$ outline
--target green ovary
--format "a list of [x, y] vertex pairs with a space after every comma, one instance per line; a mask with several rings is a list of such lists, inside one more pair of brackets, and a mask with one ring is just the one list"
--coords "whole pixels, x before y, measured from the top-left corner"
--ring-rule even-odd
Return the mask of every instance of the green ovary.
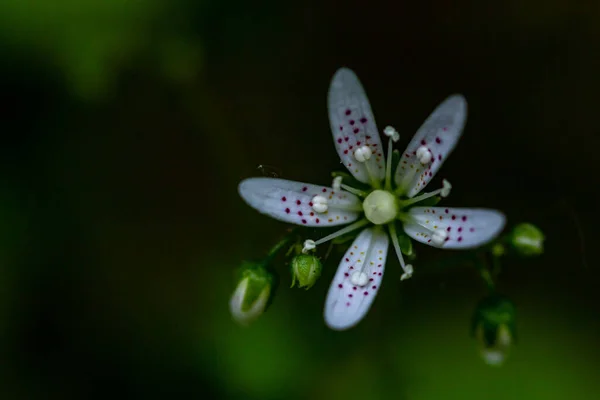
[[375, 190], [366, 197], [363, 203], [363, 208], [367, 219], [374, 224], [381, 225], [393, 221], [396, 217], [398, 213], [398, 206], [396, 198], [392, 193], [382, 190]]

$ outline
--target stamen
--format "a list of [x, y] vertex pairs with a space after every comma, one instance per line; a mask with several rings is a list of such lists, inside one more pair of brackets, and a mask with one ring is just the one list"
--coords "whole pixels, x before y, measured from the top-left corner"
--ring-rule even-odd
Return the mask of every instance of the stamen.
[[443, 187], [440, 192], [441, 197], [445, 197], [444, 198], [448, 197], [452, 188], [452, 186], [449, 181], [448, 182], [445, 178], [443, 181]]
[[413, 268], [411, 264], [406, 265], [404, 261], [399, 243], [395, 223], [393, 222], [388, 225], [393, 245], [401, 266], [404, 272], [403, 276], [406, 275], [405, 279], [409, 278], [413, 272]]
[[396, 129], [391, 126], [386, 126], [386, 128], [384, 128], [384, 134], [394, 141], [395, 142], [397, 142], [400, 138], [400, 136]]
[[430, 238], [431, 244], [437, 247], [442, 247], [446, 243], [448, 236], [448, 232], [444, 229], [433, 229], [418, 220], [414, 218], [410, 218], [410, 221], [422, 227], [426, 231], [430, 234]]
[[319, 195], [316, 195], [312, 200], [312, 207], [315, 212], [319, 213], [323, 213], [327, 211], [328, 209], [328, 202], [327, 198], [324, 197]]
[[433, 157], [432, 153], [431, 152], [428, 148], [424, 146], [420, 146], [417, 150], [416, 152], [416, 156], [419, 160], [421, 164], [426, 165], [430, 163]]
[[353, 285], [361, 286], [365, 286], [368, 282], [368, 277], [366, 273], [364, 272], [359, 271], [355, 271], [352, 275], [350, 280]]
[[447, 197], [450, 193], [452, 186], [448, 181], [444, 179], [443, 182], [443, 188], [438, 189], [432, 192], [426, 193], [423, 194], [404, 201], [400, 201], [400, 208], [402, 209], [426, 199], [437, 195], [441, 195], [441, 197]]
[[359, 162], [363, 163], [367, 161], [371, 158], [372, 154], [372, 152], [369, 146], [360, 146], [354, 153], [354, 158]]
[[413, 273], [413, 267], [411, 264], [407, 264], [405, 270], [406, 272], [403, 273], [400, 278], [401, 281], [411, 278]]
[[306, 254], [307, 252], [316, 248], [316, 244], [315, 241], [309, 239], [304, 242], [304, 246], [302, 250], [302, 253]]
[[338, 176], [333, 179], [332, 186], [333, 191], [338, 192], [342, 189], [341, 188], [342, 176]]
[[436, 246], [440, 247], [445, 243], [447, 238], [448, 238], [448, 234], [446, 230], [438, 229], [439, 230], [434, 230], [432, 235], [431, 238], [432, 243]]
[[325, 237], [315, 241], [315, 245], [319, 245], [340, 236], [350, 232], [368, 224], [369, 220], [363, 219], [341, 229]]

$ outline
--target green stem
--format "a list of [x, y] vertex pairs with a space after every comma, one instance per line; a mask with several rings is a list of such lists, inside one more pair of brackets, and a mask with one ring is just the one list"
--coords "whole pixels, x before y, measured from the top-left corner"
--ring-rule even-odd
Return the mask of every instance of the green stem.
[[294, 229], [291, 231], [283, 238], [271, 248], [266, 257], [264, 261], [266, 263], [264, 264], [269, 264], [281, 249], [285, 247], [291, 240], [295, 235], [296, 233], [296, 229]]
[[[492, 293], [495, 289], [495, 286], [493, 273], [491, 273], [489, 268], [487, 268], [487, 264], [485, 261], [485, 257], [486, 253], [484, 252], [475, 255], [476, 259], [475, 260], [475, 264], [479, 272], [481, 277], [484, 281], [488, 290]], [[484, 259], [482, 262], [482, 258]]]

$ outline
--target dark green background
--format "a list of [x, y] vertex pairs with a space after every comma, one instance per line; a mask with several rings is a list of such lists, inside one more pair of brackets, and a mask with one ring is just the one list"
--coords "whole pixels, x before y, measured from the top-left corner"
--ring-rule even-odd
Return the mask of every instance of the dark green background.
[[[1, 399], [164, 398], [218, 397], [244, 399], [593, 399], [598, 395], [600, 365], [597, 249], [599, 167], [600, 8], [597, 4], [564, 0], [487, 2], [471, 1], [361, 1], [251, 2], [239, 1], [3, 0], [0, 4], [0, 91], [3, 101], [0, 124], [0, 392]], [[391, 123], [401, 134], [400, 150], [436, 104], [453, 92], [463, 92], [469, 103], [469, 118], [463, 139], [438, 176], [452, 181], [454, 192], [444, 205], [497, 207], [507, 213], [509, 224], [530, 220], [546, 232], [546, 254], [536, 259], [505, 262], [499, 289], [517, 303], [519, 339], [505, 367], [492, 369], [483, 364], [468, 330], [470, 316], [485, 287], [472, 269], [432, 270], [423, 265], [446, 254], [420, 245], [415, 277], [399, 284], [400, 268], [391, 256], [383, 288], [367, 318], [355, 329], [341, 333], [328, 330], [322, 320], [322, 305], [336, 262], [327, 263], [321, 279], [309, 292], [288, 289], [290, 278], [281, 264], [282, 283], [272, 308], [248, 330], [232, 323], [227, 304], [234, 285], [233, 272], [242, 259], [261, 257], [286, 226], [252, 211], [236, 194], [239, 180], [260, 174], [257, 164], [273, 165], [287, 178], [328, 185], [331, 171], [339, 167], [327, 124], [326, 93], [330, 78], [341, 65], [355, 69], [367, 90], [380, 128]]]

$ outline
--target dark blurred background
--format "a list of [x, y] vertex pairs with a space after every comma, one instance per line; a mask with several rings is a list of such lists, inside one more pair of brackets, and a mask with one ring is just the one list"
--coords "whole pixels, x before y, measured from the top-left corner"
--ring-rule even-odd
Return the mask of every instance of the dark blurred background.
[[[456, 1], [309, 1], [288, 3], [278, 1], [92, 0], [3, 0], [0, 4], [0, 92], [2, 97], [0, 159], [0, 398], [5, 399], [169, 398], [196, 397], [244, 399], [593, 399], [600, 389], [599, 302], [597, 262], [599, 178], [600, 8], [599, 3], [561, 0]], [[400, 268], [392, 256], [384, 286], [367, 318], [357, 328], [341, 333], [326, 329], [321, 310], [336, 261], [326, 264], [322, 279], [309, 291], [289, 289], [290, 277], [283, 263], [280, 267], [282, 282], [272, 307], [251, 327], [244, 329], [232, 322], [227, 305], [235, 284], [233, 271], [243, 259], [259, 258], [280, 237], [285, 225], [260, 215], [243, 203], [236, 192], [239, 180], [260, 174], [258, 164], [274, 166], [285, 178], [328, 185], [331, 171], [340, 167], [330, 136], [325, 98], [331, 76], [341, 65], [354, 69], [366, 88], [380, 128], [391, 123], [401, 134], [400, 150], [435, 106], [450, 93], [463, 92], [469, 103], [469, 118], [463, 139], [437, 178], [449, 178], [455, 189], [445, 205], [496, 207], [507, 213], [510, 224], [529, 220], [546, 232], [546, 253], [538, 258], [505, 263], [498, 287], [517, 304], [519, 337], [510, 358], [502, 368], [488, 368], [479, 357], [475, 340], [469, 336], [469, 319], [485, 288], [475, 272], [466, 268], [428, 270], [419, 266], [442, 252], [420, 246], [414, 279], [399, 284]]]

